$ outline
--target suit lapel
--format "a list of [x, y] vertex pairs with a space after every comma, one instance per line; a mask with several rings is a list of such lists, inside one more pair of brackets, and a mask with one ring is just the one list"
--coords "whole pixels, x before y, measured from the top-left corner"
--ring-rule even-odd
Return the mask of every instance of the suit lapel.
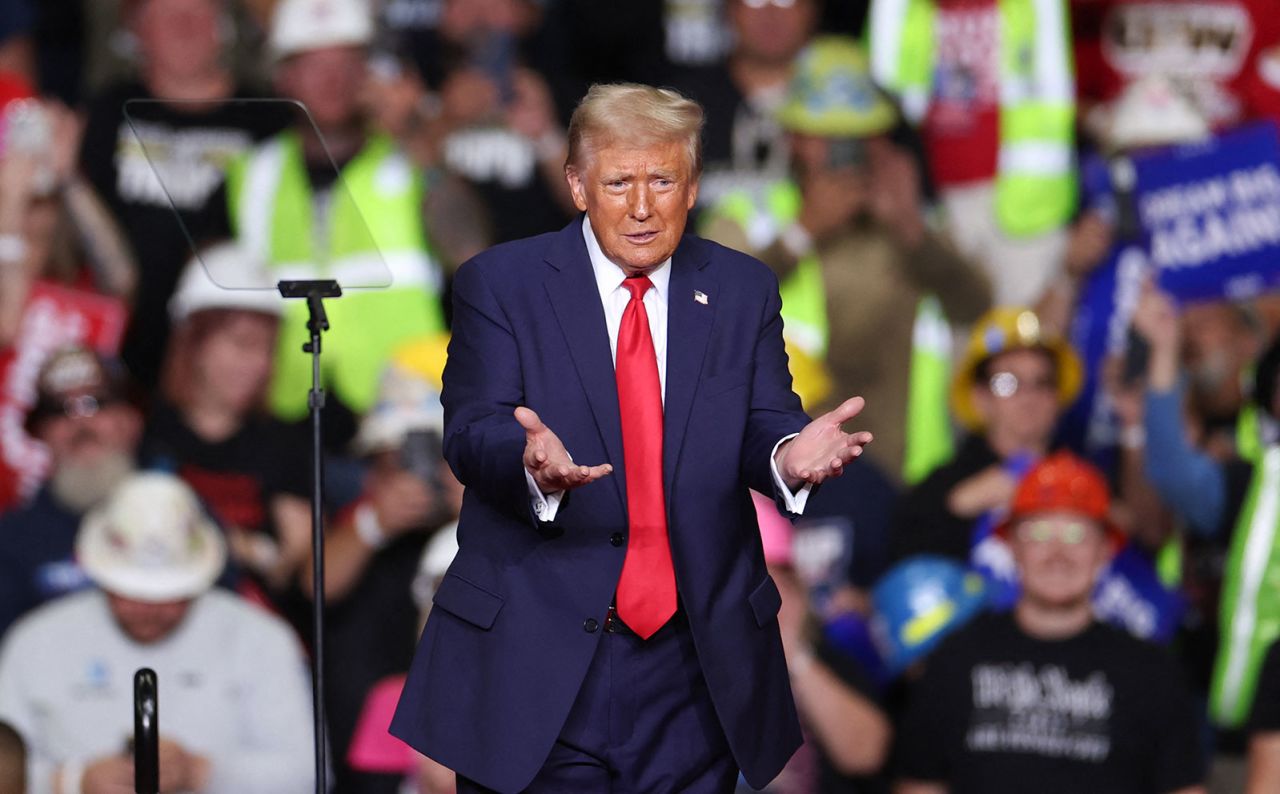
[[[580, 216], [557, 235], [545, 261], [554, 269], [544, 283], [549, 300], [564, 336], [609, 459], [616, 471], [609, 477], [618, 489], [622, 504], [626, 504], [624, 461], [616, 380], [603, 308], [583, 237], [582, 222]], [[602, 461], [589, 461], [593, 465]]]
[[685, 437], [689, 417], [717, 305], [717, 284], [706, 269], [708, 259], [705, 247], [698, 239], [685, 236], [673, 257], [668, 302], [668, 320], [664, 415], [664, 484], [668, 500], [672, 492], [676, 465]]

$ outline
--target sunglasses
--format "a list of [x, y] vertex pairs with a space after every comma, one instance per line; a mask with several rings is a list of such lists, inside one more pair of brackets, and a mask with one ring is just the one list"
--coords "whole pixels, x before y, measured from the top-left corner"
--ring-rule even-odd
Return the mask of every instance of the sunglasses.
[[1019, 523], [1015, 530], [1019, 539], [1027, 543], [1043, 544], [1055, 539], [1062, 544], [1072, 546], [1078, 545], [1084, 541], [1095, 527], [1091, 522], [1083, 521], [1042, 520], [1030, 520]]
[[39, 419], [45, 419], [64, 418], [74, 420], [91, 418], [118, 401], [110, 396], [96, 396], [92, 394], [82, 394], [65, 398], [59, 401], [55, 399], [43, 401], [35, 412]]
[[988, 381], [988, 388], [994, 396], [1007, 399], [1021, 392], [1057, 392], [1057, 379], [1051, 375], [1045, 375], [1034, 378], [1022, 379], [1012, 372], [1006, 371], [1000, 371], [991, 375]]

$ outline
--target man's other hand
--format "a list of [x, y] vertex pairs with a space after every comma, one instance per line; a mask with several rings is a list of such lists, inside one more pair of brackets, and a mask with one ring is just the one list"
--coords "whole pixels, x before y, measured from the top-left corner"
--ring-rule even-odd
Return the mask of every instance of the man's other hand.
[[872, 442], [872, 434], [864, 431], [846, 433], [840, 425], [859, 414], [866, 402], [860, 397], [852, 397], [830, 412], [815, 419], [796, 436], [782, 445], [776, 453], [775, 462], [784, 482], [793, 492], [805, 484], [817, 484], [843, 473], [843, 467], [861, 455], [866, 444]]
[[592, 466], [577, 465], [573, 462], [558, 436], [545, 425], [533, 410], [523, 406], [515, 409], [514, 416], [526, 432], [526, 445], [523, 457], [524, 466], [530, 472], [541, 491], [545, 494], [568, 490], [587, 484], [611, 473], [613, 469], [609, 463]]

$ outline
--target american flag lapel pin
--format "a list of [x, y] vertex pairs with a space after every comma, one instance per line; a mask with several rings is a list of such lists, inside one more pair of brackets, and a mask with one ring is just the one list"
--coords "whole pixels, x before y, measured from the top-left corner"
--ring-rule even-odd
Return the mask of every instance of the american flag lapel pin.
[[704, 305], [708, 305], [708, 296], [700, 290], [694, 290], [693, 294], [695, 302]]

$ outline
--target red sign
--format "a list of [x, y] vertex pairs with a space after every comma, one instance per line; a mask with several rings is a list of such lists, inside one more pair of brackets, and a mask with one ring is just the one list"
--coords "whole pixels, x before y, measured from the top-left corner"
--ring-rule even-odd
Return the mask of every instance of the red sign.
[[49, 463], [47, 450], [24, 432], [23, 425], [26, 414], [34, 402], [36, 381], [40, 368], [51, 353], [70, 344], [84, 344], [113, 357], [118, 353], [128, 313], [120, 300], [46, 282], [33, 284], [13, 346], [0, 351], [0, 511], [33, 494], [46, 475]]

